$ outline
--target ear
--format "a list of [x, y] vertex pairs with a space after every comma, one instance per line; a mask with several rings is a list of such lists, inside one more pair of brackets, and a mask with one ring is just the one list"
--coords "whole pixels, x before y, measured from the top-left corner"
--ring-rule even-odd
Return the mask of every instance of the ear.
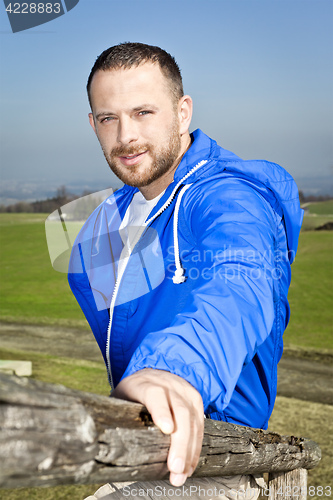
[[90, 113], [87, 115], [89, 116], [89, 120], [90, 124], [94, 131], [96, 135], [97, 135], [94, 119], [93, 115], [94, 114]]
[[180, 134], [183, 135], [187, 133], [189, 129], [192, 117], [193, 109], [193, 102], [191, 97], [187, 95], [185, 95], [179, 100], [178, 107], [179, 126]]

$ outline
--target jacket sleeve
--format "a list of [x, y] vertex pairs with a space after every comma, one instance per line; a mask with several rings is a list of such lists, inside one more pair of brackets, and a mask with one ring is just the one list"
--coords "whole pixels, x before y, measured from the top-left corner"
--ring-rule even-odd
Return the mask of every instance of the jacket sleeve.
[[[253, 358], [257, 349], [269, 336], [274, 320], [274, 296], [279, 287], [277, 268], [283, 264], [280, 259], [276, 259], [276, 228], [281, 219], [264, 198], [249, 182], [235, 179], [211, 180], [200, 187], [192, 186], [185, 195], [179, 217], [179, 227], [183, 228], [183, 235], [195, 251], [195, 265], [200, 270], [194, 287], [182, 311], [167, 328], [149, 333], [133, 354], [123, 378], [146, 367], [167, 370], [184, 378], [194, 386], [202, 395], [205, 411], [227, 406], [243, 368]], [[208, 266], [205, 257], [208, 253], [212, 257]], [[189, 273], [189, 263], [185, 272]]]

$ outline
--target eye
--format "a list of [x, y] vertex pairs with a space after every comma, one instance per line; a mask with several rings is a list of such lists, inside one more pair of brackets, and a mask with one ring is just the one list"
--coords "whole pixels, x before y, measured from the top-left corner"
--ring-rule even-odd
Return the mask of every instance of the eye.
[[110, 122], [115, 120], [115, 117], [111, 116], [108, 116], [101, 118], [100, 123], [105, 123]]
[[139, 115], [140, 116], [144, 116], [150, 114], [152, 114], [152, 112], [148, 110], [143, 110], [138, 113]]

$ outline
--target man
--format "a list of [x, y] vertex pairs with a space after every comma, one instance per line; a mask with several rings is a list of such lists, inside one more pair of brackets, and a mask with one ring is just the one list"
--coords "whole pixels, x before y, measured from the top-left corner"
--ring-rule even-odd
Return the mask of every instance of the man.
[[289, 318], [287, 295], [290, 278], [290, 265], [295, 255], [302, 218], [296, 185], [291, 177], [278, 165], [262, 161], [244, 161], [232, 153], [221, 148], [199, 130], [189, 134], [192, 111], [192, 99], [184, 93], [179, 69], [173, 58], [160, 48], [136, 43], [126, 43], [108, 49], [100, 55], [91, 71], [87, 86], [91, 110], [89, 119], [111, 169], [125, 185], [93, 212], [80, 233], [72, 253], [69, 274], [69, 283], [90, 324], [106, 363], [113, 396], [140, 402], [147, 407], [156, 425], [171, 437], [168, 465], [172, 485], [180, 487], [193, 472], [198, 462], [202, 441], [204, 416], [248, 426], [266, 428], [276, 397], [277, 364], [282, 354], [282, 335]]

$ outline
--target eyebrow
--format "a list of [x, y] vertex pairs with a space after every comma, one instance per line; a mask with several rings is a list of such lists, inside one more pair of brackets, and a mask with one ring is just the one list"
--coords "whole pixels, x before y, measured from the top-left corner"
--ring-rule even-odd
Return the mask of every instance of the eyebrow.
[[[150, 104], [144, 104], [142, 105], [141, 105], [131, 109], [131, 112], [138, 112], [143, 110], [147, 110], [158, 111], [158, 107], [154, 105]], [[104, 111], [99, 113], [96, 116], [97, 119], [103, 118], [103, 117], [115, 115], [117, 113]]]
[[138, 106], [132, 109], [134, 110], [131, 111], [137, 112], [143, 110], [149, 109], [155, 111], [159, 110], [157, 109], [159, 108], [154, 105], [150, 104], [145, 104]]
[[115, 113], [109, 112], [101, 112], [97, 114], [96, 117], [97, 119], [107, 116], [113, 115]]

